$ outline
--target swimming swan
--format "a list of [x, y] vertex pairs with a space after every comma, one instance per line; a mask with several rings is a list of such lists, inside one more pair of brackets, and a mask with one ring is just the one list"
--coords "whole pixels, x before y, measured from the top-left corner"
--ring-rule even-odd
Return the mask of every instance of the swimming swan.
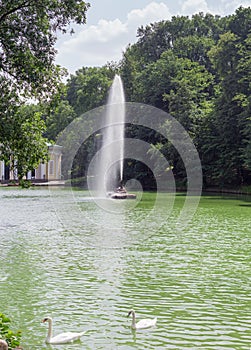
[[2, 339], [0, 339], [0, 350], [8, 350], [8, 345], [6, 341]]
[[132, 322], [131, 327], [134, 329], [140, 329], [149, 328], [155, 326], [157, 322], [157, 317], [156, 317], [152, 319], [143, 319], [139, 321], [136, 324], [136, 317], [135, 312], [134, 310], [130, 310], [128, 314], [128, 318], [131, 314], [132, 316]]
[[52, 318], [48, 317], [47, 317], [42, 320], [43, 324], [44, 322], [48, 322], [49, 323], [49, 327], [47, 336], [45, 342], [51, 344], [63, 344], [67, 343], [72, 342], [79, 339], [85, 332], [78, 333], [76, 332], [68, 332], [62, 333], [53, 337], [52, 334]]

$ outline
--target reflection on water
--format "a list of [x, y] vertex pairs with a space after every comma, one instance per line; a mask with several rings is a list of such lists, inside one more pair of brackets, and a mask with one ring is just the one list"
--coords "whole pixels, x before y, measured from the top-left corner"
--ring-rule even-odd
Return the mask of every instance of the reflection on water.
[[[1, 270], [0, 281], [0, 312], [6, 313], [13, 321], [12, 329], [22, 329], [24, 350], [52, 348], [44, 344], [47, 327], [41, 324], [42, 318], [47, 315], [54, 317], [54, 333], [69, 330], [86, 332], [81, 341], [64, 346], [63, 349], [241, 349], [249, 349], [251, 337], [250, 294], [250, 238], [251, 230], [248, 198], [226, 199], [207, 196], [203, 198], [192, 223], [183, 231], [175, 231], [174, 224], [185, 198], [178, 195], [172, 212], [158, 210], [150, 220], [146, 220], [154, 202], [154, 194], [145, 195], [135, 207], [131, 202], [110, 202], [107, 210], [93, 202], [86, 193], [75, 191], [74, 200], [80, 210], [71, 212], [72, 203], [67, 201], [66, 190], [58, 190], [52, 201], [49, 191], [45, 189], [18, 190], [2, 189], [0, 193], [1, 202], [0, 213]], [[157, 328], [138, 332], [130, 330], [131, 319], [126, 317], [132, 306], [136, 311], [138, 318], [158, 316]], [[55, 211], [55, 197], [59, 204]], [[53, 349], [62, 349], [62, 346], [53, 346]]]

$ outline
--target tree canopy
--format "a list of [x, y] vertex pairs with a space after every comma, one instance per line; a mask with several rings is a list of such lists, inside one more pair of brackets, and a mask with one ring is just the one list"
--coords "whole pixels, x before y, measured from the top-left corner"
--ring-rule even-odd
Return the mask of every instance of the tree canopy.
[[[55, 44], [59, 33], [72, 32], [71, 23], [84, 24], [86, 20], [86, 14], [89, 4], [81, 0], [0, 0], [0, 88], [1, 92], [0, 115], [0, 132], [1, 158], [7, 160], [11, 149], [21, 165], [21, 154], [33, 154], [24, 169], [29, 170], [36, 166], [38, 159], [44, 159], [44, 147], [47, 140], [43, 138], [44, 128], [40, 117], [35, 113], [32, 118], [28, 115], [26, 119], [20, 106], [30, 99], [49, 102], [61, 91], [62, 84], [61, 80], [66, 71], [55, 64]], [[36, 136], [33, 141], [25, 142], [28, 130], [36, 130]], [[32, 147], [37, 139], [37, 151]], [[17, 139], [19, 141], [17, 150]]]
[[[57, 38], [57, 34], [60, 32], [64, 33], [70, 29], [70, 23], [84, 24], [86, 20], [86, 12], [89, 5], [85, 2], [81, 0], [17, 0], [13, 1], [9, 0], [2, 0], [0, 6], [0, 65], [1, 89], [6, 95], [7, 100], [11, 92], [18, 96], [31, 97], [45, 96], [49, 97], [56, 92], [60, 79], [60, 69], [54, 64], [56, 52], [55, 45]], [[9, 90], [3, 83], [8, 81]]]
[[[205, 186], [238, 186], [251, 183], [251, 145], [250, 80], [251, 82], [250, 48], [251, 8], [240, 7], [233, 15], [222, 17], [201, 13], [188, 17], [182, 16], [173, 17], [171, 21], [164, 21], [140, 28], [138, 32], [139, 40], [134, 44], [129, 46], [124, 53], [121, 65], [121, 72], [128, 100], [147, 103], [163, 109], [171, 114], [186, 128], [193, 140], [199, 152], [202, 163]], [[162, 148], [171, 163], [175, 161], [175, 154], [163, 143]], [[174, 170], [179, 173], [178, 165]]]
[[[24, 166], [30, 160], [25, 157], [25, 152], [18, 153], [18, 145], [14, 142], [13, 129], [21, 133], [20, 139], [27, 140], [29, 128], [21, 127], [26, 115], [28, 123], [35, 123], [40, 131], [40, 137], [44, 136], [56, 141], [57, 136], [73, 119], [90, 110], [106, 103], [109, 88], [116, 72], [122, 76], [127, 101], [145, 103], [159, 108], [169, 113], [184, 126], [192, 139], [199, 153], [203, 169], [204, 187], [237, 187], [251, 183], [251, 32], [251, 7], [240, 7], [232, 15], [223, 17], [200, 13], [191, 16], [175, 16], [170, 20], [153, 23], [138, 29], [138, 39], [136, 43], [127, 45], [120, 62], [107, 64], [102, 67], [83, 67], [70, 77], [65, 85], [61, 83], [62, 69], [54, 65], [55, 51], [54, 46], [58, 30], [64, 32], [71, 29], [69, 25], [72, 21], [81, 24], [85, 22], [85, 16], [89, 5], [82, 1], [4, 1], [0, 14], [0, 85], [3, 92], [1, 99], [0, 116], [0, 141], [3, 150], [16, 149], [16, 154], [22, 155]], [[146, 140], [152, 144], [152, 154], [155, 148], [166, 157], [176, 177], [181, 184], [186, 184], [186, 173], [177, 153], [168, 140], [162, 138], [152, 130], [136, 128], [126, 125], [126, 136]], [[72, 173], [77, 177], [85, 177], [89, 162], [96, 151], [95, 135], [80, 148], [73, 165]], [[129, 179], [136, 171], [151, 189], [151, 179], [147, 170], [140, 162], [129, 160], [125, 162], [125, 177]], [[29, 97], [40, 98], [41, 102], [36, 108], [32, 106], [19, 110], [21, 104]], [[47, 141], [40, 139], [40, 156], [44, 154], [42, 143]]]
[[[236, 187], [251, 183], [251, 142], [250, 83], [251, 79], [250, 48], [251, 9], [240, 7], [233, 15], [223, 17], [200, 13], [194, 15], [190, 18], [186, 16], [175, 16], [171, 20], [154, 23], [138, 28], [138, 41], [126, 48], [118, 68], [123, 80], [127, 102], [141, 102], [155, 106], [169, 113], [183, 125], [189, 134], [198, 150], [202, 163], [205, 186]], [[82, 68], [75, 73], [67, 83], [67, 99], [74, 109], [77, 115], [104, 103], [104, 97], [110, 85], [114, 72], [108, 73], [105, 67], [98, 68]], [[186, 174], [175, 150], [167, 140], [160, 140], [156, 134], [147, 130], [134, 130], [127, 126], [126, 136], [146, 139], [165, 155], [173, 168], [173, 171], [182, 183], [186, 183]], [[138, 161], [130, 162], [130, 166], [125, 166], [125, 176], [131, 177], [132, 165], [143, 176], [148, 177], [147, 172]], [[80, 176], [85, 174], [77, 164], [74, 173]], [[87, 163], [88, 150], [85, 149], [85, 158]], [[90, 154], [94, 150], [90, 147]]]

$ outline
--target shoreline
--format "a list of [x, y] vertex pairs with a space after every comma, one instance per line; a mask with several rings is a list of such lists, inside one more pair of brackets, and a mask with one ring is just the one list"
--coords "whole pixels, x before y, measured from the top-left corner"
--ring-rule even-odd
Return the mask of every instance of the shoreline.
[[217, 193], [226, 194], [243, 195], [251, 195], [251, 188], [250, 190], [246, 190], [238, 189], [240, 190], [234, 189], [229, 189], [211, 188], [207, 188], [209, 189], [204, 189], [203, 188], [202, 193]]
[[[251, 185], [250, 188], [247, 185], [247, 189], [240, 189], [220, 188], [214, 187], [210, 188], [206, 188], [202, 189], [202, 193], [210, 193], [223, 194], [244, 195], [251, 195]], [[32, 182], [30, 186], [31, 187], [44, 187], [53, 186], [68, 187], [68, 184], [63, 180], [51, 180], [53, 181], [41, 182]], [[13, 187], [19, 187], [21, 188], [18, 183], [1, 183], [0, 181], [0, 188]], [[176, 188], [177, 192], [186, 192], [186, 188]], [[151, 190], [147, 190], [145, 191], [150, 191], [151, 193]]]

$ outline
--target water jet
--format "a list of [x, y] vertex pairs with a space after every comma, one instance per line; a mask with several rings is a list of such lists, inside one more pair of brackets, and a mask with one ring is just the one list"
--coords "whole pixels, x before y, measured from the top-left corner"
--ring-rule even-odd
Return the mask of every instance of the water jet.
[[119, 75], [115, 75], [114, 79], [109, 92], [108, 103], [107, 103], [105, 116], [106, 120], [105, 127], [102, 131], [102, 139], [99, 158], [96, 172], [98, 180], [96, 184], [98, 196], [102, 197], [106, 196], [112, 199], [125, 199], [129, 198], [131, 199], [136, 198], [136, 195], [128, 193], [123, 185], [124, 159], [124, 146], [125, 110], [125, 98], [122, 80]]

